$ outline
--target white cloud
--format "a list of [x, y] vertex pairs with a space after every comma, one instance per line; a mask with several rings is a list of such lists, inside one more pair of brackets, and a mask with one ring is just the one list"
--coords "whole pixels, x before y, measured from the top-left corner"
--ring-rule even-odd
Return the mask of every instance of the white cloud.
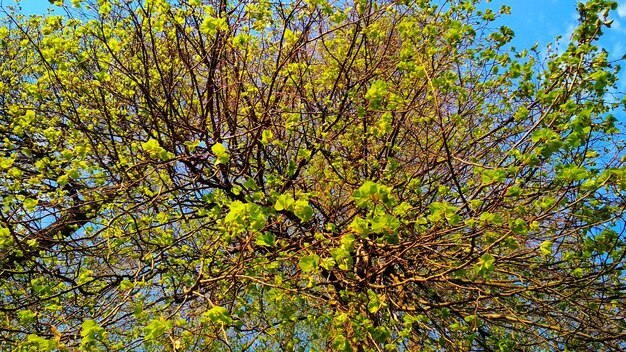
[[619, 17], [626, 17], [626, 2], [621, 2], [618, 7], [617, 9], [617, 13]]

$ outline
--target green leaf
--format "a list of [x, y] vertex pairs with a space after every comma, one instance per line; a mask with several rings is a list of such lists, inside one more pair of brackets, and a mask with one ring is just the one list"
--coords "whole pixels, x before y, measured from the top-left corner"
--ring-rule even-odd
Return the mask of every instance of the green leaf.
[[261, 230], [265, 227], [266, 221], [266, 215], [261, 207], [253, 203], [245, 203], [238, 201], [234, 201], [229, 204], [229, 211], [223, 220], [225, 224], [237, 229], [243, 229], [250, 228], [256, 230]]
[[19, 318], [20, 323], [24, 324], [28, 324], [32, 323], [37, 315], [36, 313], [30, 310], [22, 310], [17, 312], [18, 320]]
[[134, 286], [133, 282], [127, 279], [125, 279], [121, 281], [119, 286], [121, 290], [125, 291], [134, 287]]
[[347, 338], [341, 335], [337, 335], [334, 339], [333, 342], [333, 346], [336, 351], [341, 352], [352, 352], [353, 350]]
[[308, 149], [303, 148], [298, 150], [298, 158], [301, 159], [305, 160], [309, 160], [312, 154], [312, 151]]
[[29, 334], [25, 340], [32, 346], [34, 346], [36, 351], [52, 351], [56, 350], [57, 344], [55, 340], [49, 340], [39, 336], [35, 334]]
[[384, 326], [379, 326], [369, 330], [371, 334], [375, 341], [382, 343], [386, 342], [387, 340], [391, 338], [391, 334], [388, 327]]
[[516, 197], [520, 195], [522, 191], [522, 190], [519, 186], [513, 185], [507, 189], [506, 195], [512, 197]]
[[274, 209], [278, 211], [287, 210], [291, 211], [295, 202], [293, 198], [289, 195], [287, 194], [283, 194], [279, 196], [278, 195], [276, 202], [274, 206]]
[[158, 158], [163, 161], [167, 160], [172, 156], [165, 149], [161, 147], [158, 141], [154, 139], [150, 139], [142, 144], [142, 148], [148, 153], [151, 158]]
[[514, 234], [524, 234], [528, 233], [528, 225], [526, 221], [518, 218], [510, 222], [510, 226], [511, 230]]
[[199, 146], [201, 142], [198, 140], [194, 140], [196, 141], [186, 141], [183, 143], [187, 148], [190, 153], [193, 153], [198, 146]]
[[255, 243], [260, 246], [271, 247], [275, 246], [275, 237], [272, 233], [268, 232], [266, 232], [262, 234], [257, 235]]
[[353, 192], [352, 197], [358, 207], [362, 208], [366, 208], [382, 202], [382, 203], [387, 205], [391, 205], [392, 201], [390, 194], [390, 188], [386, 186], [375, 183], [371, 181], [366, 181], [360, 188]]
[[474, 268], [476, 273], [484, 277], [487, 277], [493, 270], [494, 269], [493, 265], [495, 261], [495, 259], [491, 254], [487, 253], [484, 253], [479, 259], [477, 264]]
[[506, 178], [507, 174], [506, 170], [502, 169], [495, 169], [493, 170], [484, 170], [482, 171], [481, 180], [483, 184], [500, 183], [502, 183]]
[[331, 255], [341, 270], [349, 270], [352, 266], [353, 262], [353, 258], [348, 250], [344, 248], [334, 248], [329, 251]]
[[310, 254], [312, 255], [307, 255], [300, 258], [299, 263], [299, 265], [302, 271], [306, 273], [316, 271], [319, 266], [320, 262], [320, 257], [316, 254]]
[[0, 169], [7, 169], [9, 168], [14, 164], [15, 160], [16, 159], [10, 158], [0, 158]]
[[80, 173], [77, 169], [73, 168], [69, 170], [68, 169], [67, 174], [70, 178], [75, 180], [80, 178]]
[[348, 228], [356, 234], [364, 238], [366, 238], [369, 234], [370, 230], [369, 229], [369, 225], [368, 221], [358, 216], [353, 219]]
[[142, 148], [146, 151], [151, 154], [157, 151], [161, 148], [159, 143], [157, 140], [153, 139], [149, 139], [149, 140], [143, 143], [142, 144]]
[[224, 164], [228, 162], [230, 156], [226, 148], [223, 144], [219, 143], [215, 143], [211, 148], [212, 153], [214, 154], [216, 158], [215, 165]]
[[375, 81], [368, 90], [365, 95], [365, 99], [369, 102], [369, 106], [373, 109], [380, 109], [384, 98], [387, 93], [387, 84], [383, 81]]
[[368, 296], [368, 301], [367, 308], [369, 312], [374, 313], [378, 312], [382, 307], [383, 303], [379, 295], [374, 292], [374, 291], [370, 289], [369, 288], [367, 292]]
[[343, 249], [344, 249], [349, 252], [353, 252], [354, 250], [354, 245], [355, 239], [354, 234], [350, 233], [346, 233], [348, 234], [343, 235], [340, 240], [342, 250]]
[[65, 186], [69, 181], [69, 176], [66, 174], [59, 176], [56, 181], [60, 186]]
[[38, 204], [38, 200], [36, 199], [25, 199], [23, 204], [24, 204], [25, 209], [30, 212], [34, 211], [36, 207]]
[[223, 31], [228, 29], [228, 25], [225, 18], [218, 18], [211, 16], [206, 16], [200, 27], [201, 32], [208, 35], [214, 36], [219, 31]]
[[481, 214], [479, 220], [483, 222], [489, 222], [495, 225], [501, 225], [504, 221], [504, 220], [500, 214], [493, 214], [488, 212], [484, 212], [486, 213]]
[[267, 129], [264, 129], [262, 133], [262, 139], [261, 141], [263, 145], [267, 145], [271, 140], [273, 137], [273, 133], [271, 130]]
[[427, 217], [433, 222], [438, 222], [444, 219], [447, 220], [450, 225], [457, 225], [460, 221], [460, 217], [457, 213], [459, 208], [451, 205], [446, 202], [434, 202], [429, 205], [430, 215]]
[[559, 177], [566, 181], [580, 181], [585, 179], [589, 177], [589, 172], [585, 168], [574, 165], [569, 165], [560, 170]]
[[551, 255], [552, 253], [552, 243], [550, 240], [546, 240], [540, 244], [539, 248], [542, 255], [547, 256]]
[[226, 147], [223, 144], [219, 143], [215, 143], [211, 148], [211, 150], [215, 156], [220, 157], [224, 156], [228, 154]]
[[335, 260], [332, 258], [323, 258], [322, 260], [321, 258], [320, 265], [321, 267], [327, 270], [331, 270], [336, 264]]
[[294, 214], [303, 222], [310, 220], [313, 215], [313, 210], [306, 200], [299, 200], [295, 202], [294, 209]]
[[226, 325], [232, 323], [232, 319], [229, 312], [226, 308], [219, 306], [214, 306], [203, 314], [203, 317], [214, 323], [219, 324], [224, 324]]
[[91, 319], [88, 319], [82, 322], [81, 329], [80, 333], [82, 338], [81, 342], [81, 346], [84, 347], [93, 345], [97, 340], [105, 336], [105, 329], [100, 326], [96, 321]]
[[161, 318], [159, 319], [153, 319], [144, 329], [144, 339], [149, 342], [153, 342], [165, 334], [168, 330], [172, 328], [172, 322]]

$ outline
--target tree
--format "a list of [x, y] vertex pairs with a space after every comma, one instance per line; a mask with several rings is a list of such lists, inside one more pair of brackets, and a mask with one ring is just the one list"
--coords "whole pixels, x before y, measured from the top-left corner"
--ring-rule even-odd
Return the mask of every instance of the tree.
[[313, 0], [241, 2], [194, 0], [73, 1], [44, 16], [24, 16], [6, 7], [0, 32], [0, 195], [0, 348], [10, 350], [300, 350], [374, 351], [389, 350], [618, 350], [626, 347], [625, 224], [626, 173], [623, 135], [613, 114], [624, 104], [616, 92], [618, 66], [596, 45], [615, 2], [599, 0], [578, 4], [579, 23], [570, 40], [552, 51], [516, 50], [509, 45], [514, 33], [507, 27], [493, 28], [493, 19], [509, 11], [506, 5], [497, 13], [474, 1], [337, 1]]

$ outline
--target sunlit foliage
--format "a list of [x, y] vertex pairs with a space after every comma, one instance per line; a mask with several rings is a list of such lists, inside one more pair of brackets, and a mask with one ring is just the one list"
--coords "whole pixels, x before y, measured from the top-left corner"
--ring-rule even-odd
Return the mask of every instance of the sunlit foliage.
[[549, 48], [511, 48], [512, 30], [492, 24], [509, 11], [473, 1], [335, 1], [331, 0], [257, 1], [76, 0], [56, 3], [53, 14], [25, 17], [13, 8], [3, 7], [0, 40], [0, 350], [283, 351], [469, 351], [621, 350], [626, 347], [625, 225], [626, 177], [623, 132], [613, 114], [622, 109], [622, 97], [616, 91], [618, 65], [597, 45], [615, 2], [594, 0], [578, 5], [579, 23], [572, 36]]

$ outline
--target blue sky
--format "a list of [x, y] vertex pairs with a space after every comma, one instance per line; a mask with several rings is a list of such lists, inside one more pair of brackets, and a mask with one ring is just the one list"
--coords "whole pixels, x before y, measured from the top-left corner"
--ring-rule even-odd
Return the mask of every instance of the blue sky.
[[522, 47], [530, 46], [536, 42], [545, 43], [551, 41], [558, 35], [566, 35], [571, 32], [576, 22], [577, 17], [576, 6], [576, 1], [570, 0], [494, 0], [490, 6], [497, 8], [504, 4], [511, 6], [511, 15], [503, 18], [502, 22], [513, 29], [516, 35], [515, 41], [517, 46]]
[[[561, 35], [566, 40], [575, 28], [577, 19], [576, 0], [493, 0], [488, 6], [497, 10], [503, 3], [512, 7], [511, 15], [503, 18], [498, 24], [505, 24], [513, 29], [516, 35], [512, 44], [519, 49], [531, 47], [535, 43], [539, 43], [541, 47], [554, 40], [556, 36]], [[618, 10], [612, 13], [613, 27], [606, 31], [601, 43], [611, 54], [611, 59], [621, 58], [626, 52], [626, 0], [618, 0]], [[46, 8], [50, 6], [49, 2], [45, 0], [22, 0], [21, 5], [24, 13], [45, 13]], [[621, 74], [620, 91], [626, 91], [626, 64]], [[7, 5], [14, 3], [14, 0], [0, 0], [0, 3]]]
[[[516, 35], [515, 45], [520, 47], [527, 47], [536, 42], [544, 44], [554, 40], [555, 36], [562, 35], [566, 40], [575, 28], [577, 22], [576, 1], [572, 0], [493, 0], [490, 6], [497, 8], [504, 3], [512, 7], [511, 15], [504, 18], [502, 22], [513, 29]], [[613, 58], [618, 58], [625, 54], [626, 46], [621, 42], [626, 42], [626, 0], [618, 0], [618, 9], [610, 15], [614, 22], [611, 28], [606, 31], [601, 43], [613, 56]]]
[[[576, 0], [493, 0], [489, 6], [497, 10], [503, 3], [512, 7], [512, 14], [506, 17], [502, 22], [512, 28], [516, 34], [514, 45], [520, 48], [530, 46], [536, 42], [544, 44], [552, 40], [558, 35], [569, 36], [576, 23]], [[626, 42], [626, 0], [618, 0], [619, 6], [617, 12], [613, 14], [614, 25], [606, 34], [602, 44], [616, 57], [620, 57], [625, 53], [626, 47], [622, 42]], [[45, 0], [22, 0], [21, 5], [25, 13], [44, 13], [46, 8], [51, 4]], [[11, 4], [15, 0], [0, 0], [5, 5]]]
[[[511, 6], [511, 15], [505, 17], [499, 22], [512, 28], [516, 34], [512, 44], [519, 49], [530, 47], [535, 43], [540, 43], [540, 46], [544, 46], [560, 35], [567, 40], [577, 25], [578, 15], [576, 9], [576, 0], [493, 0], [488, 6], [497, 9], [504, 4]], [[611, 13], [611, 17], [614, 21], [611, 27], [604, 31], [604, 35], [600, 43], [610, 54], [610, 59], [617, 60], [626, 54], [626, 0], [617, 0], [618, 6], [617, 10]], [[626, 63], [622, 63], [622, 72], [620, 72], [619, 91], [626, 91]], [[620, 112], [621, 120], [625, 120], [623, 112]]]

